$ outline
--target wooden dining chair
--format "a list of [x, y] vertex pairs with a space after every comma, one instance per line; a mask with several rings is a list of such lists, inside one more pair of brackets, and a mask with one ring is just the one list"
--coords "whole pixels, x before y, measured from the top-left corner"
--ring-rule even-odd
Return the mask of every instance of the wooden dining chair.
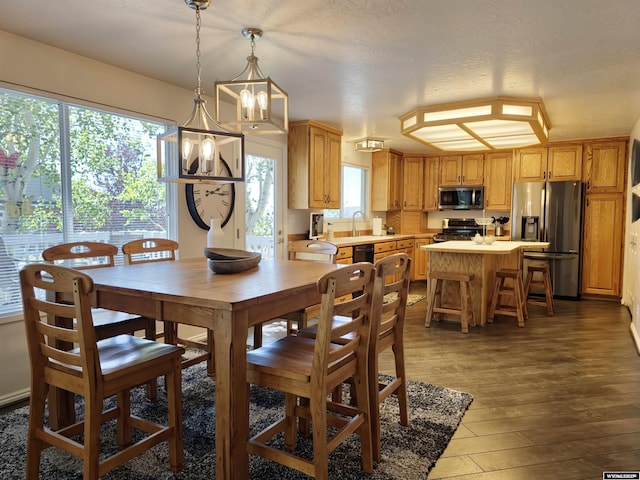
[[[302, 472], [318, 479], [328, 479], [328, 454], [353, 433], [359, 432], [362, 451], [362, 469], [371, 474], [373, 469], [370, 409], [368, 390], [367, 359], [370, 334], [371, 310], [376, 301], [381, 303], [381, 289], [375, 294], [375, 269], [371, 263], [363, 262], [343, 267], [320, 277], [317, 282], [318, 290], [322, 296], [321, 310], [316, 339], [293, 336], [287, 336], [257, 349], [247, 352], [247, 382], [285, 392], [285, 416], [250, 439], [248, 443], [248, 451]], [[308, 460], [295, 454], [298, 432], [298, 422], [312, 422], [313, 460]], [[328, 395], [348, 378], [353, 378], [357, 394], [354, 406], [328, 401]], [[267, 443], [272, 436], [284, 431], [284, 450], [275, 448]], [[353, 294], [355, 292], [363, 293], [336, 305], [335, 299], [340, 296]], [[350, 320], [334, 327], [334, 316], [341, 316]], [[334, 341], [351, 334], [351, 341], [341, 344]], [[336, 431], [328, 432], [327, 426], [335, 427]]]
[[[337, 245], [330, 242], [319, 240], [300, 240], [298, 241], [289, 241], [287, 247], [289, 260], [305, 260], [332, 263], [334, 263], [338, 249]], [[301, 310], [292, 312], [281, 317], [287, 321], [287, 334], [295, 334], [297, 330], [306, 327], [309, 319], [317, 317], [320, 311], [320, 305], [314, 305]], [[254, 348], [258, 348], [262, 346], [263, 332], [263, 324], [254, 325], [254, 338], [253, 342]]]
[[[399, 408], [400, 424], [405, 426], [409, 424], [408, 404], [406, 386], [404, 347], [404, 321], [410, 283], [411, 259], [406, 253], [399, 253], [382, 258], [375, 263], [377, 281], [383, 286], [383, 302], [377, 303], [372, 311], [371, 336], [368, 359], [369, 363], [369, 377], [373, 446], [373, 457], [376, 462], [381, 462], [380, 416], [379, 405], [392, 394], [396, 395]], [[395, 367], [395, 377], [388, 383], [380, 382], [378, 363], [379, 355], [388, 349], [392, 350]], [[298, 335], [310, 338], [317, 338], [317, 326], [311, 326], [299, 331]], [[336, 400], [341, 400], [341, 390], [337, 390], [332, 397]], [[351, 335], [337, 340], [343, 343], [351, 340]], [[339, 318], [333, 321], [338, 325], [347, 321]]]
[[[31, 369], [31, 387], [26, 470], [26, 480], [37, 480], [39, 476], [41, 452], [50, 446], [57, 447], [83, 460], [83, 480], [93, 480], [163, 441], [168, 441], [170, 467], [173, 472], [179, 472], [183, 467], [181, 380], [180, 358], [184, 349], [127, 334], [99, 340], [93, 322], [90, 296], [94, 290], [93, 282], [88, 275], [70, 268], [48, 264], [30, 264], [20, 271], [24, 316]], [[168, 425], [161, 425], [130, 414], [130, 389], [157, 379], [164, 374], [167, 380]], [[84, 397], [84, 420], [54, 431], [45, 424], [46, 399], [49, 390], [56, 388]], [[100, 456], [101, 424], [116, 419], [116, 437], [119, 452], [106, 456]], [[117, 400], [116, 407], [103, 410], [103, 399], [114, 395]], [[133, 443], [132, 429], [147, 433]], [[70, 350], [57, 347], [58, 342], [78, 346]], [[53, 300], [63, 296], [72, 297], [69, 303]], [[57, 412], [48, 411], [51, 417]]]
[[[126, 265], [164, 261], [175, 261], [179, 243], [170, 239], [156, 238], [147, 238], [130, 241], [121, 247]], [[187, 368], [201, 362], [206, 361], [209, 376], [215, 373], [213, 333], [206, 328], [206, 341], [183, 338], [179, 336], [179, 322], [163, 321], [164, 332], [158, 336], [163, 336], [166, 343], [204, 350], [205, 354], [195, 355], [183, 360], [182, 367]]]
[[[42, 253], [43, 259], [48, 263], [60, 265], [77, 270], [86, 270], [98, 268], [111, 267], [115, 265], [115, 257], [119, 251], [115, 245], [100, 242], [82, 241], [59, 244], [45, 249]], [[133, 334], [138, 331], [144, 331], [144, 338], [151, 340], [156, 340], [155, 320], [137, 315], [100, 308], [91, 310], [97, 338], [101, 340], [123, 334]], [[147, 393], [149, 399], [156, 399], [156, 382], [150, 382]]]

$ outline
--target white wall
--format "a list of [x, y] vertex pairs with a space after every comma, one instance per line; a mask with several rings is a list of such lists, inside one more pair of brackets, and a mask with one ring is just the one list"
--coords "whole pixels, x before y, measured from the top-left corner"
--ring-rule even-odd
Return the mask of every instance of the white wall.
[[635, 229], [637, 234], [640, 227], [632, 225], [631, 191], [632, 183], [631, 175], [632, 171], [631, 159], [632, 149], [634, 139], [640, 139], [640, 118], [630, 133], [628, 174], [626, 220], [624, 263], [623, 295], [622, 302], [630, 308], [632, 319], [630, 329], [638, 352], [640, 355], [640, 245], [636, 245], [633, 249], [630, 243], [635, 237], [636, 243], [638, 238], [631, 235], [632, 229]]

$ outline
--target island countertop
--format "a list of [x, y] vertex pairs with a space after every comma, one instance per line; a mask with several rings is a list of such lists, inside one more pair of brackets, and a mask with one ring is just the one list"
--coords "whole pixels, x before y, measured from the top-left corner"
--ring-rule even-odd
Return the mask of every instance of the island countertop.
[[518, 250], [541, 249], [549, 248], [549, 242], [495, 241], [491, 244], [477, 244], [470, 240], [453, 241], [449, 241], [420, 246], [421, 249], [430, 252], [461, 253], [480, 254], [491, 254], [504, 255]]

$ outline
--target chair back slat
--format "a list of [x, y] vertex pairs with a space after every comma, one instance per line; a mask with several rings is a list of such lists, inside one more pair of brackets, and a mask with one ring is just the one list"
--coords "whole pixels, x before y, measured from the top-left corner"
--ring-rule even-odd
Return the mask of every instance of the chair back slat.
[[114, 266], [118, 249], [115, 245], [99, 242], [82, 241], [61, 244], [45, 249], [42, 253], [43, 259], [48, 262], [69, 267], [78, 270], [82, 270]]
[[141, 263], [176, 260], [176, 251], [179, 249], [179, 243], [169, 239], [155, 238], [148, 238], [146, 239], [140, 239], [129, 242], [123, 245], [122, 249], [126, 265], [131, 265]]
[[[78, 385], [85, 385], [90, 388], [101, 373], [97, 358], [96, 337], [92, 322], [90, 295], [93, 291], [93, 281], [89, 276], [76, 270], [56, 265], [46, 264], [29, 264], [20, 271], [20, 279], [23, 298], [24, 318], [33, 375], [45, 375], [49, 369], [58, 370], [65, 367], [77, 372], [77, 376], [85, 381], [67, 385], [71, 389]], [[47, 298], [42, 301], [39, 297]], [[71, 349], [74, 345], [79, 348]]]
[[330, 242], [319, 240], [300, 240], [298, 241], [292, 241], [288, 243], [288, 258], [291, 260], [305, 260], [318, 261], [330, 263], [334, 263], [338, 249], [337, 245]]
[[384, 286], [384, 292], [383, 303], [376, 312], [375, 308], [376, 317], [372, 319], [372, 337], [391, 335], [396, 328], [401, 332], [404, 327], [404, 320], [410, 282], [410, 277], [411, 259], [406, 253], [398, 253], [381, 259], [375, 264], [376, 268], [376, 275], [379, 281], [387, 282]]

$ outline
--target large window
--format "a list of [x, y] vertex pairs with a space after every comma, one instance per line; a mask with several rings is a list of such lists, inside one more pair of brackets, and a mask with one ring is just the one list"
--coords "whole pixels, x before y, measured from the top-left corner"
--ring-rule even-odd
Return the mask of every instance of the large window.
[[356, 211], [361, 211], [366, 217], [368, 210], [368, 190], [367, 186], [368, 182], [368, 169], [359, 166], [343, 164], [342, 169], [342, 190], [341, 207], [339, 210], [335, 209], [324, 211], [325, 218], [336, 219], [351, 219], [353, 215]]
[[41, 251], [49, 246], [64, 242], [86, 240], [109, 242], [119, 246], [132, 239], [153, 236], [168, 237], [165, 184], [157, 181], [155, 136], [166, 128], [162, 124], [0, 89], [0, 315], [15, 313], [21, 309], [17, 272], [26, 263], [41, 261]]

